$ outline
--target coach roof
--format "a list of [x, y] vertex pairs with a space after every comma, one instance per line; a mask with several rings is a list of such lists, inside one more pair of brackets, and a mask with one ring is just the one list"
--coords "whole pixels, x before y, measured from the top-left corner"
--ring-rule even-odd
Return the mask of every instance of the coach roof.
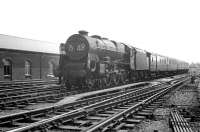
[[10, 49], [19, 50], [28, 51], [39, 52], [48, 53], [59, 54], [59, 44], [43, 41], [29, 39], [23, 38], [7, 35], [0, 34], [0, 49]]

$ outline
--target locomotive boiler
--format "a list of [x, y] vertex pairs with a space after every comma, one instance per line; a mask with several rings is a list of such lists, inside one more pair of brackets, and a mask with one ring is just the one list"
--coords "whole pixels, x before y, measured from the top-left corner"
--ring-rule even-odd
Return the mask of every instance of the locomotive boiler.
[[128, 60], [129, 52], [128, 47], [124, 44], [106, 39], [96, 35], [92, 36], [88, 36], [88, 32], [84, 31], [79, 31], [79, 34], [75, 34], [69, 37], [65, 44], [61, 44], [61, 48], [60, 65], [62, 79], [65, 83], [68, 88], [74, 86], [84, 87], [91, 88], [107, 87], [108, 86], [117, 85], [121, 83], [125, 83], [128, 79], [129, 59]]

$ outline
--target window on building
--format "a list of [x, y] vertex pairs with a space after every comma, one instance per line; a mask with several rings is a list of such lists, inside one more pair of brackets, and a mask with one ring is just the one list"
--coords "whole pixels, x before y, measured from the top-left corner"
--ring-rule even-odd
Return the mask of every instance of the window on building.
[[30, 76], [31, 74], [31, 62], [27, 60], [25, 62], [25, 74], [26, 76]]
[[48, 76], [53, 77], [54, 77], [54, 62], [53, 61], [49, 61], [49, 71]]
[[7, 59], [3, 59], [3, 62], [4, 74], [5, 77], [11, 77], [12, 71], [12, 62], [11, 61]]

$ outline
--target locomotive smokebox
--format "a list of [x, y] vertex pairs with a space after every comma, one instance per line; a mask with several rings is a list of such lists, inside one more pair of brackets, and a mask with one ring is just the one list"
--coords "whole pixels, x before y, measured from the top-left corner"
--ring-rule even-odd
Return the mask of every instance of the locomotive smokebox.
[[88, 32], [84, 30], [80, 30], [79, 33], [81, 35], [83, 35], [88, 36]]

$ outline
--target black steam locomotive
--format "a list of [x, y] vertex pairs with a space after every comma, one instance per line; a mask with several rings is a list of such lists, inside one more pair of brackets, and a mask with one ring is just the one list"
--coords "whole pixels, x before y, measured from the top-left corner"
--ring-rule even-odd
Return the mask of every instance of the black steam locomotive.
[[137, 81], [142, 80], [150, 79], [165, 75], [172, 75], [186, 73], [188, 70], [188, 63], [167, 57], [145, 51], [123, 43], [110, 40], [101, 37], [97, 35], [88, 36], [88, 32], [84, 31], [79, 31], [79, 34], [75, 34], [69, 37], [65, 44], [61, 44], [60, 47], [59, 75], [61, 80], [65, 84], [67, 88], [71, 88], [74, 86], [85, 88], [103, 88]]

